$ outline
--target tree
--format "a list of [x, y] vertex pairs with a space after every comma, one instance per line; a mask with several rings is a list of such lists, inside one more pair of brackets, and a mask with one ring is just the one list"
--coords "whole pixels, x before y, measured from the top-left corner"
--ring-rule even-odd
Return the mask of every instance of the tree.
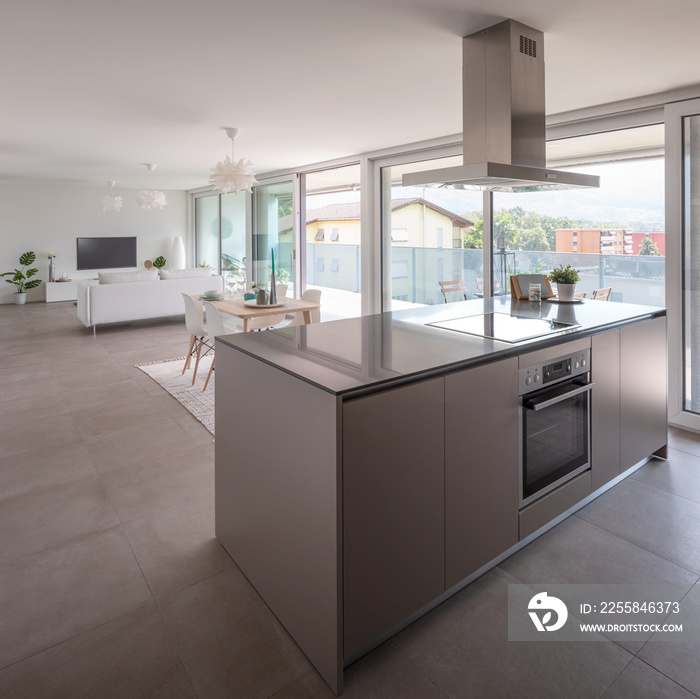
[[[499, 237], [503, 236], [503, 242], [506, 248], [547, 252], [556, 250], [556, 229], [572, 229], [590, 227], [583, 222], [566, 217], [555, 217], [543, 215], [533, 211], [526, 211], [520, 205], [509, 209], [503, 208], [494, 213], [494, 244], [497, 248]], [[483, 247], [483, 215], [481, 211], [472, 211], [461, 214], [466, 218], [475, 222], [474, 226], [469, 229], [464, 235], [464, 247], [474, 249]]]
[[293, 201], [292, 197], [280, 196], [278, 199], [278, 218], [282, 218], [292, 213], [293, 213]]
[[494, 213], [493, 220], [494, 231], [493, 231], [495, 247], [500, 247], [499, 240], [503, 240], [505, 248], [515, 248], [520, 232], [514, 220], [514, 213], [506, 209], [502, 209]]
[[477, 231], [475, 227], [471, 227], [464, 235], [464, 249], [482, 249], [483, 245], [482, 234], [481, 228]]
[[[506, 209], [502, 209], [494, 213], [494, 242], [496, 245], [500, 236], [503, 236], [506, 247], [511, 248], [515, 246], [519, 233], [519, 231], [513, 220], [513, 216], [512, 212]], [[466, 217], [474, 221], [474, 225], [464, 234], [464, 248], [477, 249], [483, 248], [483, 216], [482, 212], [469, 212]]]
[[656, 244], [650, 237], [646, 236], [643, 239], [641, 243], [640, 248], [638, 255], [653, 256], [659, 256], [660, 254], [659, 250]]
[[540, 225], [531, 229], [522, 231], [519, 237], [518, 242], [520, 249], [534, 251], [546, 251], [550, 249], [547, 235]]
[[470, 227], [464, 235], [464, 248], [469, 249], [482, 249], [483, 245], [483, 215], [481, 211], [477, 211], [473, 212], [469, 212], [466, 219], [474, 221], [474, 225]]

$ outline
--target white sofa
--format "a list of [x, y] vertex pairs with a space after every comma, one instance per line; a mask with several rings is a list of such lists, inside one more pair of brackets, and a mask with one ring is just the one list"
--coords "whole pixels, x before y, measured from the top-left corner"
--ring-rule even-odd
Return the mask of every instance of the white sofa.
[[92, 327], [94, 334], [97, 324], [122, 322], [179, 315], [184, 315], [184, 304], [182, 293], [193, 295], [215, 289], [222, 293], [224, 289], [223, 276], [212, 275], [210, 268], [194, 268], [190, 270], [161, 271], [161, 279], [156, 270], [115, 273], [101, 273], [98, 281], [79, 282], [77, 286], [77, 315], [86, 327]]

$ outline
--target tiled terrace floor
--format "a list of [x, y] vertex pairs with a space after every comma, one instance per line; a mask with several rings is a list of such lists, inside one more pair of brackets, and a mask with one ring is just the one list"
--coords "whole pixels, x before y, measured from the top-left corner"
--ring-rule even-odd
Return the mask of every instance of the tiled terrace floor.
[[[0, 697], [40, 699], [47, 697], [201, 697], [303, 699], [330, 697], [330, 692], [213, 536], [213, 443], [208, 432], [133, 364], [183, 355], [188, 335], [178, 319], [101, 328], [95, 337], [76, 320], [74, 305], [33, 303], [24, 307], [0, 306], [0, 686]], [[345, 698], [453, 698], [700, 697], [700, 646], [683, 643], [508, 643], [505, 609], [509, 582], [664, 582], [694, 585], [690, 598], [700, 594], [700, 436], [672, 430], [670, 460], [650, 464], [347, 669]]]

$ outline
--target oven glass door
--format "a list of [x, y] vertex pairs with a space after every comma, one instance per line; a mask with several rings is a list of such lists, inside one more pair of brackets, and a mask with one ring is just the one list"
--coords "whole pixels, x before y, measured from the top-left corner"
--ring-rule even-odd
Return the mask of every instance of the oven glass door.
[[587, 469], [589, 465], [589, 402], [592, 383], [581, 376], [553, 387], [522, 397], [522, 494], [521, 505], [525, 505], [557, 487], [564, 482]]

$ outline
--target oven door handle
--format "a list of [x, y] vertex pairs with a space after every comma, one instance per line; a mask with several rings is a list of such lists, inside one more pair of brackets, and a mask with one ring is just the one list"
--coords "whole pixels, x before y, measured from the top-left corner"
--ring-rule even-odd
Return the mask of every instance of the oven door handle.
[[575, 396], [591, 390], [595, 382], [586, 382], [571, 390], [549, 397], [551, 393], [540, 396], [530, 399], [523, 399], [523, 407], [534, 411], [538, 411], [549, 407]]

